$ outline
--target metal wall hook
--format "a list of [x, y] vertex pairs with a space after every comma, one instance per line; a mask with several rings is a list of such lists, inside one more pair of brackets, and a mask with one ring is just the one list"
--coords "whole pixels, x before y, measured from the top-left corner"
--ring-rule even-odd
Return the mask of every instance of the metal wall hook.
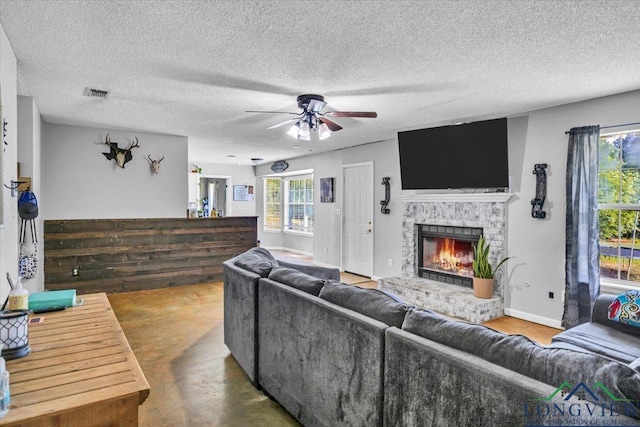
[[390, 199], [390, 177], [383, 177], [382, 181], [382, 185], [386, 186], [385, 187], [385, 199], [381, 201], [380, 200], [381, 208], [381, 213], [384, 214], [390, 214], [390, 210], [387, 207], [389, 203]]
[[18, 189], [20, 185], [25, 183], [28, 181], [17, 181], [11, 180], [11, 187], [4, 183], [4, 187], [11, 190], [11, 196], [13, 197], [17, 197], [18, 193]]
[[543, 208], [546, 197], [547, 187], [547, 180], [546, 169], [548, 165], [545, 163], [543, 164], [535, 164], [533, 172], [536, 176], [536, 186], [535, 197], [531, 201], [532, 208], [531, 213], [532, 217], [538, 219], [545, 219], [546, 213]]

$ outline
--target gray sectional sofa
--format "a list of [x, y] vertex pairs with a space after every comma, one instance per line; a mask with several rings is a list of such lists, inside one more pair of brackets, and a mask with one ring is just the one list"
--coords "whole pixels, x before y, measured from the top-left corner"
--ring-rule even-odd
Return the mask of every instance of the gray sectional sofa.
[[[595, 329], [602, 334], [601, 326], [611, 329], [607, 350], [592, 351], [593, 343], [580, 347], [581, 341], [566, 330], [549, 346], [541, 346], [520, 335], [507, 335], [483, 326], [452, 320], [429, 311], [416, 309], [381, 291], [365, 289], [338, 283], [335, 270], [312, 266], [281, 265], [265, 249], [255, 248], [225, 263], [225, 342], [253, 383], [278, 402], [305, 426], [510, 426], [559, 425], [640, 425], [640, 334], [613, 324], [598, 323], [606, 298], [598, 303], [594, 312]], [[622, 348], [623, 357], [613, 357]], [[616, 341], [618, 331], [623, 339]]]
[[339, 280], [339, 270], [309, 265], [295, 264], [276, 260], [268, 251], [260, 247], [256, 247], [223, 263], [224, 299], [224, 341], [236, 360], [256, 387], [260, 386], [258, 382], [258, 347], [257, 342], [258, 326], [258, 284], [260, 279], [268, 276], [273, 268], [281, 266], [292, 268], [317, 278]]

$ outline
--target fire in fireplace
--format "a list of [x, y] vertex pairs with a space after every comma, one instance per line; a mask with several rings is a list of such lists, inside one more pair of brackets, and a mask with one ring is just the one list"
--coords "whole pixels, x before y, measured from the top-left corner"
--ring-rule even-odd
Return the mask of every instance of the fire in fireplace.
[[473, 245], [482, 234], [482, 228], [439, 226], [435, 225], [421, 224], [417, 226], [418, 232], [418, 276], [437, 281], [471, 287], [473, 274]]

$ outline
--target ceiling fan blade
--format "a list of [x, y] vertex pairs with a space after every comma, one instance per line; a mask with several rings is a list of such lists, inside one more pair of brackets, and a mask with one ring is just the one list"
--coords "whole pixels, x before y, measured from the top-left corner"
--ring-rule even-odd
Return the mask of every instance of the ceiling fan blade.
[[341, 126], [334, 122], [323, 117], [319, 117], [318, 120], [322, 123], [326, 124], [330, 131], [334, 132], [343, 129]]
[[319, 112], [323, 109], [326, 104], [324, 101], [316, 99], [310, 99], [309, 102], [307, 109], [308, 111]]
[[274, 111], [263, 111], [247, 110], [246, 113], [266, 113], [283, 114], [287, 114], [298, 115], [301, 113], [292, 112]]
[[327, 116], [332, 117], [347, 117], [354, 118], [358, 117], [365, 118], [376, 118], [378, 113], [374, 112], [347, 112], [335, 111], [331, 111], [324, 114]]
[[300, 119], [295, 118], [297, 119], [289, 119], [285, 121], [269, 127], [266, 129], [272, 129], [283, 126], [290, 123], [296, 122]]

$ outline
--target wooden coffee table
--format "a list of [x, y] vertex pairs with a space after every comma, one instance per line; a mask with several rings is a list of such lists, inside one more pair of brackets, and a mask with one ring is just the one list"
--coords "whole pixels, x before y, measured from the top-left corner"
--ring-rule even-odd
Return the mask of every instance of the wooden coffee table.
[[144, 402], [151, 390], [104, 293], [80, 296], [85, 300], [83, 305], [59, 311], [28, 316], [45, 318], [42, 323], [29, 324], [29, 342], [32, 350], [31, 354], [20, 359], [7, 361], [7, 368], [10, 373], [11, 393], [10, 411], [0, 420], [0, 426], [46, 427], [51, 426], [81, 427], [94, 426], [138, 426], [138, 406]]

